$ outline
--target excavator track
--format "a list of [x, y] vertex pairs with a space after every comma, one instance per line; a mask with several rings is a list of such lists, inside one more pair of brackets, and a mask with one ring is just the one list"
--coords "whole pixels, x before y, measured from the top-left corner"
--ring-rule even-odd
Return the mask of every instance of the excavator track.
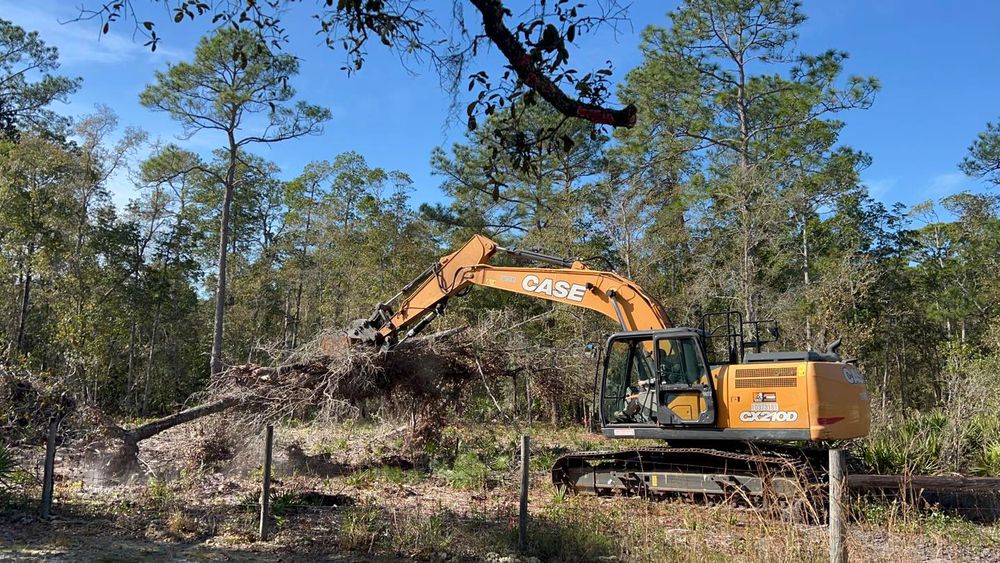
[[769, 446], [738, 444], [729, 449], [719, 449], [684, 447], [653, 447], [614, 451], [590, 451], [569, 453], [557, 459], [552, 469], [553, 485], [581, 494], [601, 495], [606, 494], [633, 495], [652, 497], [686, 495], [700, 495], [721, 500], [729, 499], [748, 504], [764, 504], [773, 501], [784, 504], [821, 506], [822, 487], [817, 487], [825, 477], [825, 450], [799, 448], [781, 445]]

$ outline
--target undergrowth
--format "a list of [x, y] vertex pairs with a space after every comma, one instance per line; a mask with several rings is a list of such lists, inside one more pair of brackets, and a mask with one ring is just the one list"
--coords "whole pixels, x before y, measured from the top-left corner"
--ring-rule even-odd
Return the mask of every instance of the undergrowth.
[[859, 443], [859, 455], [873, 472], [884, 474], [935, 474], [947, 472], [957, 472], [976, 475], [1000, 475], [1000, 413], [981, 413], [970, 419], [956, 423], [945, 411], [939, 409], [924, 413], [913, 412], [873, 425], [871, 436]]

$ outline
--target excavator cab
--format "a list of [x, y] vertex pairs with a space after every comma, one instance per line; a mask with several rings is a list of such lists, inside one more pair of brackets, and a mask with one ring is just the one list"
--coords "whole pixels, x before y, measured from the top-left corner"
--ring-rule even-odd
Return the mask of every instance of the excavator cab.
[[653, 331], [624, 332], [613, 335], [608, 342], [604, 361], [601, 391], [601, 414], [605, 427], [624, 429], [618, 435], [634, 435], [634, 428], [646, 427], [714, 425], [716, 417], [716, 399], [702, 341], [697, 331], [682, 328]]

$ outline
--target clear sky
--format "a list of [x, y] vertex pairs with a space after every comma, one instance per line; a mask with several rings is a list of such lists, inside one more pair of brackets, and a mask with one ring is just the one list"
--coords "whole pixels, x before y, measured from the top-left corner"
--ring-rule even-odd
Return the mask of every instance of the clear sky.
[[[987, 121], [1000, 119], [1000, 2], [985, 0], [950, 2], [926, 0], [806, 0], [803, 8], [809, 19], [800, 29], [799, 49], [808, 53], [833, 48], [848, 51], [847, 73], [878, 76], [883, 86], [872, 109], [841, 114], [846, 124], [841, 141], [871, 154], [874, 162], [862, 177], [875, 197], [887, 203], [898, 201], [910, 204], [968, 189], [982, 191], [983, 184], [963, 177], [956, 165]], [[374, 44], [365, 67], [352, 77], [339, 70], [345, 60], [342, 52], [328, 50], [314, 34], [315, 24], [304, 15], [287, 21], [294, 42], [287, 49], [302, 59], [301, 73], [293, 82], [302, 99], [329, 107], [334, 113], [323, 134], [256, 150], [279, 164], [285, 177], [294, 177], [309, 160], [330, 159], [342, 151], [355, 150], [364, 155], [370, 165], [407, 172], [414, 180], [413, 203], [443, 200], [438, 179], [432, 175], [428, 159], [433, 148], [463, 139], [464, 120], [449, 120], [450, 102], [433, 70], [411, 62], [408, 72], [397, 58]], [[108, 104], [119, 114], [122, 124], [140, 126], [163, 141], [175, 141], [180, 128], [164, 115], [139, 106], [138, 93], [166, 63], [190, 58], [195, 44], [208, 22], [175, 26], [165, 12], [157, 18], [164, 40], [155, 54], [132, 39], [130, 23], [101, 36], [96, 22], [67, 22], [77, 15], [78, 0], [0, 0], [0, 16], [30, 30], [38, 30], [45, 41], [60, 48], [63, 74], [83, 77], [82, 89], [60, 110], [72, 116], [88, 112], [98, 103]], [[578, 69], [601, 67], [607, 58], [614, 62], [616, 80], [641, 61], [638, 32], [647, 25], [666, 25], [666, 13], [676, 1], [634, 0], [629, 12], [631, 23], [579, 39], [570, 59]], [[180, 144], [205, 155], [221, 144], [219, 139], [200, 134]], [[122, 203], [134, 195], [126, 179], [118, 178], [113, 186], [116, 201]], [[501, 68], [494, 54], [477, 66], [495, 72]], [[451, 0], [427, 0], [432, 5], [451, 6]]]

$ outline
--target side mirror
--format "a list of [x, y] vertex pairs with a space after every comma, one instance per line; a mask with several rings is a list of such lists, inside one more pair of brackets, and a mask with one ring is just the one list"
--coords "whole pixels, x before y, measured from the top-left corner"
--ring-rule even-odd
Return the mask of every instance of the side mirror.
[[780, 336], [780, 330], [776, 323], [775, 325], [769, 327], [768, 331], [773, 340], [777, 340]]

